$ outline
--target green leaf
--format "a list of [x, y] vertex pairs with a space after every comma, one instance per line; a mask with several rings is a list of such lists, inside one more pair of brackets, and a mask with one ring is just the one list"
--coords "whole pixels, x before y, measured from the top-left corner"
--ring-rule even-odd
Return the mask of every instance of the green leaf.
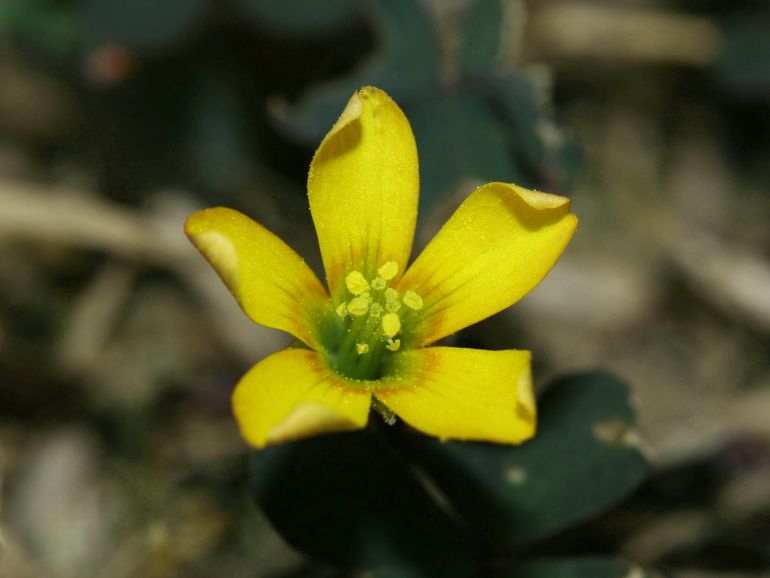
[[257, 149], [256, 134], [257, 129], [252, 112], [256, 107], [254, 102], [247, 106], [240, 94], [227, 79], [213, 73], [196, 74], [194, 82], [183, 94], [185, 101], [183, 109], [186, 133], [183, 144], [189, 156], [189, 171], [199, 185], [209, 190], [221, 192], [248, 186], [254, 177], [254, 166]]
[[758, 93], [767, 95], [770, 91], [770, 14], [744, 12], [734, 15], [722, 26], [722, 46], [715, 63], [715, 71], [722, 85], [735, 92], [746, 95]]
[[445, 93], [436, 93], [417, 102], [407, 110], [416, 138], [420, 159], [420, 175], [421, 189], [420, 208], [421, 214], [429, 214], [438, 203], [454, 194], [465, 181], [497, 181], [514, 182], [526, 186], [530, 184], [518, 167], [504, 125], [485, 99], [467, 90]]
[[462, 68], [468, 71], [477, 71], [486, 69], [492, 66], [500, 50], [504, 15], [501, 0], [476, 0], [472, 5], [465, 21], [464, 35], [462, 39], [460, 58]]
[[130, 0], [87, 0], [85, 6], [89, 37], [89, 44], [117, 43], [138, 50], [154, 50], [166, 48], [182, 41], [192, 30], [202, 15], [205, 0]]
[[537, 100], [534, 85], [527, 79], [518, 75], [499, 73], [489, 73], [479, 79], [484, 91], [505, 118], [512, 132], [517, 154], [525, 164], [539, 175], [544, 168], [546, 153], [546, 146], [542, 134], [542, 125], [548, 121]]
[[378, 41], [377, 50], [353, 73], [309, 90], [285, 118], [278, 119], [281, 127], [294, 138], [316, 146], [335, 121], [349, 99], [356, 90], [365, 85], [374, 85], [386, 91], [402, 106], [417, 94], [426, 89], [435, 81], [438, 65], [438, 49], [431, 21], [417, 0], [374, 0], [366, 5], [371, 7], [370, 19], [373, 23]]
[[317, 35], [329, 34], [354, 22], [359, 12], [360, 0], [239, 0], [246, 12], [253, 17], [258, 24], [277, 34], [303, 37]]
[[589, 373], [560, 379], [547, 390], [540, 403], [540, 430], [535, 440], [518, 447], [476, 443], [441, 443], [401, 427], [387, 428], [375, 420], [367, 431], [331, 435], [275, 447], [253, 454], [253, 487], [257, 500], [280, 533], [296, 548], [324, 560], [366, 568], [393, 566], [383, 578], [399, 577], [399, 566], [409, 567], [414, 576], [442, 575], [435, 566], [443, 563], [461, 575], [468, 570], [468, 546], [491, 552], [516, 549], [595, 516], [617, 502], [647, 476], [650, 467], [639, 450], [640, 443], [625, 384], [605, 373]]
[[70, 3], [47, 0], [4, 0], [0, 5], [0, 35], [6, 35], [12, 38], [19, 38], [56, 56], [73, 56], [80, 44], [82, 30], [82, 24], [77, 8]]
[[276, 528], [290, 544], [310, 555], [330, 562], [366, 567], [405, 563], [413, 569], [432, 568], [437, 562], [463, 568], [465, 545], [459, 528], [445, 511], [439, 507], [414, 470], [386, 442], [375, 422], [367, 431], [329, 435], [266, 449], [252, 454], [252, 487], [258, 502]]
[[568, 559], [566, 560], [546, 560], [522, 563], [508, 569], [502, 574], [501, 578], [632, 578], [645, 578], [646, 574], [642, 573], [637, 567], [618, 561], [602, 559]]
[[595, 372], [558, 379], [546, 392], [539, 404], [539, 423], [537, 437], [518, 448], [476, 443], [439, 443], [423, 438], [417, 459], [422, 461], [428, 473], [461, 515], [494, 547], [510, 549], [520, 547], [584, 521], [606, 510], [633, 490], [649, 474], [649, 465], [639, 448], [641, 444], [625, 384], [609, 374]]
[[514, 154], [529, 175], [533, 175], [536, 185], [552, 192], [560, 192], [551, 188], [562, 184], [574, 175], [580, 165], [580, 156], [573, 141], [562, 132], [552, 118], [548, 110], [541, 104], [533, 82], [523, 76], [509, 73], [486, 72], [474, 78], [481, 92], [486, 96], [495, 110], [500, 114], [510, 131]]

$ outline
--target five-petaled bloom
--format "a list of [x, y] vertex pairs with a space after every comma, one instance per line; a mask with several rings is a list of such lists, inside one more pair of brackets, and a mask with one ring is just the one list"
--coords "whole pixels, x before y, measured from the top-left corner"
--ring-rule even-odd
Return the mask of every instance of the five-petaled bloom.
[[308, 175], [308, 195], [328, 284], [328, 291], [301, 258], [280, 239], [243, 214], [224, 207], [195, 212], [186, 223], [186, 234], [212, 265], [248, 315], [254, 322], [290, 333], [303, 344], [274, 353], [256, 364], [239, 382], [233, 394], [233, 410], [244, 438], [256, 448], [320, 433], [364, 428], [372, 406], [388, 418], [395, 414], [416, 429], [441, 438], [519, 443], [534, 435], [536, 419], [528, 350], [489, 351], [428, 345], [510, 306], [534, 287], [556, 262], [577, 227], [577, 218], [569, 212], [569, 199], [502, 183], [487, 183], [473, 192], [408, 268], [418, 202], [418, 158], [412, 130], [401, 109], [381, 89], [366, 87], [355, 93], [315, 154]]

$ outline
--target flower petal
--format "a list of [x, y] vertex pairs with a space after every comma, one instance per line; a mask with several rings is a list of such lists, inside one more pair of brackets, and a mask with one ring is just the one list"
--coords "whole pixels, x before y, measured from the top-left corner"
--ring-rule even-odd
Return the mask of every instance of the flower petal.
[[316, 352], [304, 349], [286, 349], [269, 356], [254, 366], [237, 384], [232, 400], [233, 411], [243, 436], [250, 444], [258, 448], [271, 444], [294, 440], [322, 433], [360, 429], [367, 425], [371, 396], [370, 390], [365, 387], [351, 385], [328, 369]]
[[313, 348], [318, 344], [313, 331], [313, 319], [328, 300], [325, 290], [316, 276], [301, 258], [279, 238], [243, 214], [231, 209], [219, 207], [196, 212], [189, 217], [185, 226], [186, 235], [211, 264], [251, 319], [259, 324], [288, 332]]
[[536, 425], [536, 412], [531, 380], [529, 351], [491, 351], [446, 347], [433, 347], [405, 352], [395, 360], [394, 376], [384, 379], [381, 387], [375, 389], [375, 396], [406, 422], [422, 432], [445, 439], [477, 440], [516, 444], [533, 436]]
[[336, 123], [320, 145], [312, 161], [308, 178], [308, 193], [311, 211], [316, 228], [329, 287], [333, 297], [343, 285], [342, 281], [351, 270], [360, 270], [366, 278], [373, 278], [379, 266], [391, 261], [399, 264], [398, 277], [403, 273], [410, 254], [416, 220], [419, 182], [417, 151], [411, 128], [404, 114], [385, 92], [373, 87], [365, 87], [354, 94]]
[[570, 202], [567, 198], [529, 190], [506, 183], [488, 183], [475, 190], [463, 203], [407, 271], [400, 283], [401, 290], [413, 290], [422, 297], [424, 305], [415, 340], [418, 345], [426, 345], [509, 307], [539, 283], [556, 262], [576, 229], [577, 217], [569, 213]]

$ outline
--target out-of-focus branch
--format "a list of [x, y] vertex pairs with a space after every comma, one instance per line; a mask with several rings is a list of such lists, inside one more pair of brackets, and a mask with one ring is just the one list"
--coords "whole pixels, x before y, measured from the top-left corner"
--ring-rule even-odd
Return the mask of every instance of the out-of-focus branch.
[[149, 217], [137, 211], [68, 189], [56, 189], [13, 180], [0, 179], [0, 237], [18, 237], [76, 247], [105, 251], [121, 257], [149, 264], [177, 267], [180, 261], [189, 261], [194, 253], [184, 245], [180, 222], [175, 224], [178, 240], [169, 234], [167, 221]]
[[530, 16], [525, 47], [527, 61], [548, 62], [571, 60], [631, 61], [645, 63], [662, 63], [695, 66], [705, 66], [712, 62], [720, 48], [721, 36], [717, 27], [707, 18], [642, 7], [619, 6], [615, 3], [601, 4], [593, 2], [562, 1], [549, 3], [536, 3]]
[[211, 325], [226, 345], [245, 363], [276, 349], [282, 344], [277, 332], [252, 324], [243, 314], [213, 272], [187, 241], [183, 233], [184, 219], [194, 207], [184, 206], [153, 212], [143, 212], [76, 191], [43, 186], [25, 182], [0, 178], [0, 240], [12, 238], [51, 243], [67, 247], [100, 251], [136, 264], [161, 267], [176, 272], [200, 297]]
[[22, 541], [12, 534], [10, 529], [5, 527], [0, 527], [0, 577], [4, 578], [8, 577], [21, 578], [46, 578], [46, 574], [39, 568], [23, 545]]
[[759, 330], [770, 333], [770, 262], [745, 248], [733, 246], [705, 231], [692, 227], [683, 229], [669, 241], [669, 249], [674, 262], [678, 265], [691, 283], [692, 288], [706, 301], [715, 308], [732, 317], [736, 317]]

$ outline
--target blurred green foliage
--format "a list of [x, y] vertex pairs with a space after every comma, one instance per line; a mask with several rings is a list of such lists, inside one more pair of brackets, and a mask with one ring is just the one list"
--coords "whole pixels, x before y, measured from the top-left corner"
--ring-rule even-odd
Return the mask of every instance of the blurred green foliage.
[[[0, 21], [23, 44], [37, 48], [40, 42], [70, 59], [69, 74], [76, 74], [79, 59], [88, 84], [84, 87], [110, 115], [109, 119], [94, 117], [92, 128], [97, 140], [104, 188], [127, 200], [149, 185], [164, 181], [187, 182], [221, 196], [246, 187], [258, 176], [260, 167], [288, 168], [299, 181], [307, 163], [293, 163], [299, 146], [310, 154], [355, 89], [367, 84], [383, 87], [405, 109], [413, 124], [421, 153], [422, 211], [428, 213], [452, 197], [467, 181], [503, 180], [563, 193], [565, 179], [576, 169], [574, 147], [558, 132], [535, 87], [527, 78], [504, 70], [497, 61], [503, 44], [500, 0], [481, 0], [471, 5], [458, 55], [445, 57], [434, 24], [418, 0], [348, 0], [322, 3], [249, 0], [220, 4], [198, 0], [177, 0], [165, 3], [92, 0], [48, 4], [40, 0], [33, 2], [12, 2]], [[269, 105], [283, 94], [288, 104], [278, 108]]]
[[72, 3], [49, 0], [4, 0], [0, 5], [0, 34], [32, 45], [36, 48], [50, 52], [54, 56], [72, 56], [76, 51], [83, 37], [84, 29], [78, 13]]
[[740, 11], [731, 15], [722, 25], [724, 44], [716, 62], [716, 71], [721, 82], [726, 89], [747, 97], [759, 95], [770, 96], [770, 14], [763, 14], [758, 11]]
[[319, 141], [353, 91], [359, 86], [371, 84], [384, 88], [403, 106], [413, 126], [421, 154], [421, 210], [429, 213], [468, 181], [501, 180], [563, 193], [565, 180], [577, 166], [563, 161], [574, 158], [574, 150], [566, 137], [544, 138], [544, 129], [559, 134], [546, 109], [538, 103], [536, 87], [524, 77], [502, 70], [498, 60], [503, 47], [503, 3], [498, 0], [480, 0], [472, 4], [464, 28], [458, 56], [443, 58], [432, 23], [416, 0], [380, 0], [374, 13], [381, 48], [362, 65], [341, 79], [335, 79], [307, 92], [284, 122], [291, 134], [310, 143]]
[[98, 46], [105, 43], [119, 44], [135, 50], [151, 50], [169, 48], [185, 40], [196, 24], [201, 21], [206, 0], [169, 0], [162, 2], [155, 2], [151, 0], [138, 0], [130, 2], [122, 2], [118, 0], [85, 0], [83, 8], [85, 16], [87, 35], [84, 41], [87, 46]]

